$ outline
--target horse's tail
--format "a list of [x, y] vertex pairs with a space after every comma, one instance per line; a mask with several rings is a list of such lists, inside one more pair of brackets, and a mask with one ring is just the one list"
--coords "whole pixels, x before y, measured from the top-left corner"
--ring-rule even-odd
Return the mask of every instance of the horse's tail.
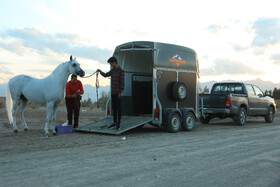
[[12, 114], [12, 110], [13, 100], [11, 99], [11, 95], [9, 86], [9, 82], [7, 85], [6, 103], [6, 109], [9, 121], [10, 125], [11, 124], [13, 123]]

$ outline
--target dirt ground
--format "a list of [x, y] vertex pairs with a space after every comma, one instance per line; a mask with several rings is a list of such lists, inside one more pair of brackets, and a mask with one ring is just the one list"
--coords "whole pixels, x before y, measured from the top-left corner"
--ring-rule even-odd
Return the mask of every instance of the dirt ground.
[[[18, 117], [18, 125], [19, 133], [15, 134], [11, 125], [9, 125], [5, 109], [0, 109], [0, 186], [255, 186], [280, 186], [280, 115], [278, 110], [273, 123], [269, 124], [265, 123], [263, 118], [249, 118], [247, 123], [244, 127], [236, 126], [230, 119], [214, 121], [207, 125], [203, 125], [198, 122], [194, 130], [190, 132], [168, 133], [163, 129], [154, 127], [147, 124], [142, 128], [135, 129], [118, 136], [89, 133], [82, 133], [60, 134], [48, 137], [44, 136], [45, 112], [45, 107], [32, 109], [30, 107], [26, 109], [25, 116], [30, 132], [24, 132]], [[99, 110], [90, 110], [82, 107], [80, 118], [80, 126], [104, 118], [104, 112]], [[56, 124], [63, 124], [66, 120], [66, 109], [62, 107], [58, 109]]]

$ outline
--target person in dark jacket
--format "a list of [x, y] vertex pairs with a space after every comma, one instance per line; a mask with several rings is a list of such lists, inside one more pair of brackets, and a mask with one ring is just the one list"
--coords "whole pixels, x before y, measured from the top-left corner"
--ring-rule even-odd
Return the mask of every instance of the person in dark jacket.
[[111, 65], [111, 69], [109, 72], [105, 73], [99, 69], [96, 71], [99, 72], [103, 77], [107, 77], [111, 76], [111, 97], [112, 101], [113, 119], [113, 124], [108, 127], [111, 128], [115, 126], [118, 131], [120, 129], [121, 115], [121, 101], [122, 93], [124, 89], [124, 73], [123, 69], [119, 66], [116, 58], [114, 57], [110, 57], [107, 62]]

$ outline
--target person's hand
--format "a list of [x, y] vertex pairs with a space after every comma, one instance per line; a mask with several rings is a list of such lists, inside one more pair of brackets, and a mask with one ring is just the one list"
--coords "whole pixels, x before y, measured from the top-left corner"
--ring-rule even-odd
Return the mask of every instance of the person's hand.
[[121, 98], [122, 97], [122, 93], [119, 93], [118, 96], [118, 98]]
[[82, 91], [78, 90], [77, 89], [76, 94], [77, 94], [81, 95], [82, 93]]
[[77, 93], [76, 93], [71, 96], [73, 98], [77, 98]]

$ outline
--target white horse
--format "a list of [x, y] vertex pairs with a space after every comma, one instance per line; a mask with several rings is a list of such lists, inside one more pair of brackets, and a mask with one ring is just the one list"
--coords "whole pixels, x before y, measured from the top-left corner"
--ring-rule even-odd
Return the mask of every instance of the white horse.
[[64, 96], [64, 91], [68, 78], [70, 74], [76, 74], [82, 77], [86, 74], [80, 67], [80, 64], [76, 60], [76, 58], [72, 59], [72, 56], [70, 56], [70, 60], [57, 66], [55, 70], [51, 74], [45, 78], [41, 79], [37, 79], [26, 75], [19, 75], [14, 77], [9, 80], [8, 84], [6, 100], [6, 107], [10, 124], [14, 123], [13, 124], [14, 133], [18, 133], [16, 122], [16, 109], [18, 101], [20, 100], [20, 105], [19, 112], [21, 119], [22, 124], [24, 127], [24, 132], [29, 130], [23, 115], [25, 107], [26, 107], [27, 101], [31, 101], [35, 103], [47, 104], [47, 109], [46, 122], [44, 130], [46, 135], [49, 135], [49, 131], [48, 129], [51, 116], [52, 116], [51, 130], [54, 135], [56, 134], [54, 125], [56, 117], [56, 112], [60, 103]]

